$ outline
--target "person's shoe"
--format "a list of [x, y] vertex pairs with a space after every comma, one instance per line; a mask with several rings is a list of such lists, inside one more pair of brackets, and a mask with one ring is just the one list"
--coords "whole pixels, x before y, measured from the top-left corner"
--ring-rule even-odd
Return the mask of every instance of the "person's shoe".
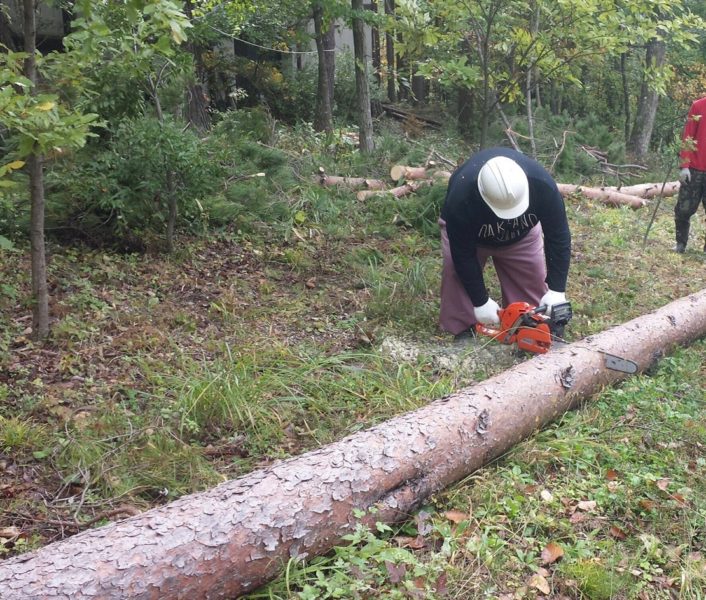
[[471, 326], [471, 327], [465, 330], [458, 334], [454, 335], [454, 343], [463, 343], [474, 340], [477, 334], [476, 333], [475, 326]]
[[677, 253], [682, 254], [685, 252], [685, 248], [686, 246], [684, 243], [678, 242], [675, 246], [673, 250]]

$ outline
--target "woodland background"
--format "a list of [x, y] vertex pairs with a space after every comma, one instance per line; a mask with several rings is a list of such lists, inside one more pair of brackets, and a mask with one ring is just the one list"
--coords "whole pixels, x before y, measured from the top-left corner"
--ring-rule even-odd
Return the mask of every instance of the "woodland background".
[[[480, 147], [511, 144], [541, 161], [560, 182], [599, 186], [675, 180], [686, 110], [706, 90], [706, 6], [698, 1], [506, 0], [247, 2], [145, 0], [38, 3], [28, 0], [0, 3], [0, 409], [0, 560], [332, 441], [499, 371], [519, 358], [478, 345], [459, 348], [436, 329], [440, 260], [436, 221], [446, 187], [440, 181], [402, 199], [380, 194], [360, 202], [349, 188], [321, 186], [319, 172], [387, 180], [392, 165], [434, 163], [450, 169]], [[706, 593], [704, 341], [663, 360], [657, 370], [610, 391], [437, 499], [399, 529], [360, 530], [332, 554], [309, 564], [292, 562], [285, 577], [253, 597], [472, 597], [703, 598]], [[576, 311], [569, 336], [577, 340], [704, 287], [704, 218], [693, 218], [691, 243], [685, 256], [671, 255], [673, 198], [654, 199], [644, 209], [608, 208], [577, 195], [566, 201], [574, 239], [568, 295]], [[53, 8], [63, 18], [61, 35], [44, 35], [41, 15]]]

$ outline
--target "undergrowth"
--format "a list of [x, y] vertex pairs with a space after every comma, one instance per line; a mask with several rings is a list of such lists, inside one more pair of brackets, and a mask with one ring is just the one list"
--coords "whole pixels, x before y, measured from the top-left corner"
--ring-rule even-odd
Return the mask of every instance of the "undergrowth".
[[[328, 138], [301, 126], [275, 132], [260, 118], [274, 152], [253, 139], [245, 176], [269, 160], [270, 178], [235, 181], [209, 207], [220, 214], [218, 231], [202, 237], [182, 236], [173, 256], [126, 254], [50, 242], [49, 280], [52, 297], [52, 339], [42, 347], [29, 340], [29, 252], [22, 240], [0, 252], [0, 488], [3, 500], [0, 555], [12, 556], [107, 519], [117, 509], [140, 511], [337, 439], [446, 394], [469, 379], [484, 379], [496, 364], [464, 377], [421, 354], [405, 360], [386, 355], [382, 342], [392, 337], [435, 346], [440, 354], [453, 343], [436, 326], [441, 259], [436, 224], [445, 189], [440, 183], [406, 198], [375, 197], [360, 203], [349, 191], [319, 186], [312, 177], [321, 164], [331, 173], [386, 178], [392, 163], [422, 163], [434, 147], [442, 156], [463, 156], [468, 149], [440, 135], [419, 142], [386, 132], [374, 157], [360, 157], [343, 129]], [[283, 579], [252, 596], [260, 598], [393, 597], [408, 598], [642, 598], [704, 598], [704, 342], [662, 360], [657, 370], [604, 393], [458, 486], [430, 500], [424, 510], [399, 527], [359, 528], [330, 555], [307, 563], [291, 562]], [[703, 221], [694, 219], [692, 241], [685, 255], [669, 253], [673, 238], [672, 199], [662, 201], [646, 244], [642, 243], [654, 204], [640, 211], [610, 208], [576, 197], [566, 201], [574, 242], [568, 291], [575, 312], [566, 337], [575, 340], [641, 315], [704, 286]], [[553, 543], [562, 548], [562, 557], [549, 562], [541, 553]], [[499, 294], [491, 268], [486, 277], [492, 293]], [[224, 135], [239, 124], [223, 122]]]

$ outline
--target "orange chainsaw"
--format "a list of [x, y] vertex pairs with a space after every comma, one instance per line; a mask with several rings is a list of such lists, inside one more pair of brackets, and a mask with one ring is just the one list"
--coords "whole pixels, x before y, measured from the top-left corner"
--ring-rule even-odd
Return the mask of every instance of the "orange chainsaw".
[[475, 328], [478, 333], [491, 337], [505, 344], [516, 344], [519, 350], [536, 353], [546, 353], [552, 345], [552, 341], [563, 337], [564, 327], [572, 317], [572, 308], [569, 302], [553, 305], [547, 316], [547, 306], [533, 307], [525, 302], [514, 302], [498, 312], [500, 323], [497, 327], [485, 325], [478, 323]]

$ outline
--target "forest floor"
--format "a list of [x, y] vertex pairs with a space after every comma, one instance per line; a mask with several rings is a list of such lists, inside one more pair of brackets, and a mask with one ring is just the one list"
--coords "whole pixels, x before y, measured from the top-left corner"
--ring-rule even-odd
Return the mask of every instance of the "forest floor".
[[[346, 236], [332, 235], [314, 218], [287, 235], [271, 238], [228, 231], [210, 239], [183, 238], [173, 256], [126, 254], [49, 244], [52, 336], [44, 345], [30, 341], [29, 253], [24, 246], [0, 254], [0, 560], [111, 520], [116, 520], [331, 441], [502, 370], [520, 359], [504, 347], [479, 341], [460, 346], [436, 327], [440, 259], [437, 240], [411, 227], [392, 225], [390, 209], [379, 200], [357, 207]], [[439, 522], [418, 549], [408, 540], [420, 538], [419, 518], [394, 538], [415, 557], [407, 559], [421, 575], [391, 571], [382, 559], [365, 584], [383, 597], [415, 597], [412, 590], [425, 590], [426, 597], [688, 597], [689, 588], [706, 590], [706, 564], [697, 540], [706, 543], [705, 414], [672, 407], [685, 414], [680, 474], [652, 471], [645, 479], [671, 493], [670, 521], [681, 518], [683, 541], [662, 542], [655, 531], [643, 540], [636, 524], [617, 525], [605, 516], [623, 501], [618, 484], [628, 486], [628, 458], [608, 476], [597, 439], [581, 438], [581, 424], [569, 418], [547, 435], [519, 448], [514, 458], [488, 468], [434, 502]], [[685, 255], [672, 254], [671, 201], [664, 201], [646, 246], [641, 241], [652, 210], [613, 209], [575, 197], [566, 203], [574, 240], [568, 296], [576, 313], [567, 336], [575, 340], [647, 312], [706, 286], [706, 261], [701, 249], [706, 230], [702, 219], [695, 219], [691, 246]], [[703, 397], [705, 346], [701, 342], [681, 356], [659, 380], [668, 399]], [[549, 463], [557, 480], [577, 473], [575, 498], [590, 501], [589, 483], [603, 490], [607, 476], [616, 488], [581, 508], [552, 491], [549, 471], [540, 482], [536, 472]], [[542, 555], [541, 530], [559, 530], [565, 547], [571, 538], [575, 552], [560, 581], [549, 573], [560, 556]], [[275, 586], [261, 597], [327, 597], [323, 584], [309, 583], [304, 570], [298, 591]], [[601, 562], [607, 539], [617, 556], [632, 541], [643, 550], [630, 566]], [[634, 387], [658, 384], [641, 379], [629, 389], [625, 411], [632, 414], [649, 393]], [[585, 592], [605, 583], [608, 570], [611, 590], [632, 580], [631, 593]], [[460, 528], [457, 507], [476, 523], [472, 529]], [[449, 539], [457, 546], [452, 558], [440, 549]], [[665, 453], [660, 436], [653, 430], [651, 445]], [[541, 506], [559, 508], [550, 519]], [[341, 192], [337, 202], [356, 202]], [[644, 511], [656, 510], [651, 495]], [[478, 526], [483, 517], [492, 529]]]

